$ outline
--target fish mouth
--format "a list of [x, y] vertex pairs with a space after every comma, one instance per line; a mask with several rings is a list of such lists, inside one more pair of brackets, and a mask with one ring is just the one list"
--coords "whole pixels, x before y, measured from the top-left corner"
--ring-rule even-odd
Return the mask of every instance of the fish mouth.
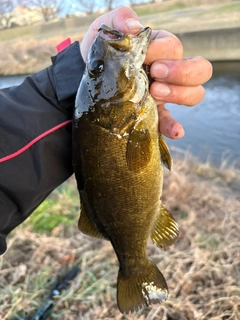
[[[120, 41], [126, 39], [131, 34], [126, 34], [119, 31], [111, 28], [104, 24], [101, 24], [101, 25], [98, 30], [99, 33], [102, 38], [106, 40], [115, 41]], [[132, 37], [141, 38], [145, 37], [150, 40], [151, 32], [152, 31], [150, 27], [148, 26], [141, 28], [138, 33], [134, 35], [131, 35]]]
[[104, 24], [101, 24], [101, 25], [98, 30], [100, 36], [106, 40], [120, 40], [124, 39], [126, 35], [117, 30], [111, 28]]
[[137, 37], [141, 37], [143, 36], [149, 39], [150, 42], [150, 39], [152, 30], [149, 26], [145, 26], [147, 27], [144, 27], [141, 29], [140, 30], [136, 35]]

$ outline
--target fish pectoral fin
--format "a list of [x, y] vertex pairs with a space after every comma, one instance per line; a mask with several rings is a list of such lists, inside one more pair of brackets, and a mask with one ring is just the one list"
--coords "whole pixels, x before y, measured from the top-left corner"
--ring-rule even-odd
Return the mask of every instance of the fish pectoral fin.
[[117, 290], [117, 301], [119, 309], [122, 313], [126, 313], [136, 311], [143, 307], [148, 306], [152, 303], [160, 302], [166, 300], [168, 295], [168, 291], [166, 282], [162, 274], [155, 264], [148, 260], [146, 260], [146, 264], [144, 268], [144, 271], [137, 275], [135, 273], [131, 276], [126, 276], [122, 273], [120, 268], [118, 275]]
[[167, 144], [161, 134], [159, 134], [159, 146], [162, 164], [171, 171], [172, 163], [172, 158], [168, 147]]
[[130, 171], [136, 171], [136, 172], [147, 166], [151, 158], [152, 152], [152, 150], [151, 137], [149, 132], [148, 129], [139, 129], [135, 128], [130, 132], [129, 137], [127, 144], [126, 158], [128, 167]]
[[81, 208], [80, 217], [78, 223], [78, 227], [80, 231], [89, 236], [98, 238], [102, 239], [106, 239], [100, 232], [97, 227], [89, 218], [86, 213], [83, 202], [81, 202]]
[[178, 224], [177, 224], [175, 220], [172, 216], [168, 211], [167, 209], [162, 206], [161, 207], [160, 212], [156, 220], [151, 234], [151, 238], [154, 244], [160, 247], [164, 248], [173, 244], [178, 236], [179, 232]]

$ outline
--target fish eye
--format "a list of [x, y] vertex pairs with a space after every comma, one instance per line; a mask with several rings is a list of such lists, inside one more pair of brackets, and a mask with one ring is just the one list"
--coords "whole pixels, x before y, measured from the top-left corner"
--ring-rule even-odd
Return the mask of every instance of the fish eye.
[[92, 76], [97, 76], [103, 72], [104, 70], [104, 62], [101, 60], [93, 60], [90, 65], [89, 71]]

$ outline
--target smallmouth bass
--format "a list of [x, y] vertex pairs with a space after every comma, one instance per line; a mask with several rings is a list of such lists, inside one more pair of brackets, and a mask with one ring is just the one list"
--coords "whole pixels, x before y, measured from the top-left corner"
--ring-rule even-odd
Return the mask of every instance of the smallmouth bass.
[[149, 93], [149, 84], [147, 75], [142, 67], [151, 36], [151, 31], [150, 27], [142, 28], [136, 35], [119, 33], [103, 24], [89, 51], [85, 71], [76, 98], [73, 132], [73, 165], [81, 201], [81, 211], [79, 221], [79, 228], [83, 233], [98, 238], [110, 240], [119, 261], [119, 271], [117, 281], [117, 299], [119, 310], [124, 313], [136, 310], [149, 304], [166, 300], [168, 293], [167, 284], [162, 274], [155, 264], [149, 260], [146, 253], [147, 243], [149, 236], [156, 245], [163, 247], [171, 245], [178, 236], [178, 226], [174, 219], [162, 205], [161, 198], [163, 178], [163, 164], [170, 169], [172, 160], [167, 146], [158, 130], [158, 116], [156, 103]]

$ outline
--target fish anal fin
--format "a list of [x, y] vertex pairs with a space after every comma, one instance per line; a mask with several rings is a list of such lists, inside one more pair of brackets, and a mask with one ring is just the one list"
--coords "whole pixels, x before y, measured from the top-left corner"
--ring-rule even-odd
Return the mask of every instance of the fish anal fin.
[[143, 272], [138, 275], [126, 276], [119, 270], [118, 278], [117, 291], [117, 299], [119, 310], [123, 313], [127, 313], [131, 312], [136, 311], [141, 308], [148, 306], [153, 303], [161, 302], [166, 300], [168, 295], [168, 291], [166, 282], [162, 274], [155, 264], [148, 260], [146, 260], [147, 262]]
[[172, 216], [168, 211], [167, 209], [162, 206], [161, 206], [159, 214], [156, 219], [155, 224], [152, 231], [151, 236], [153, 243], [159, 247], [165, 248], [173, 244], [177, 238], [179, 233], [179, 230], [178, 225], [175, 220]]
[[86, 212], [83, 202], [81, 200], [81, 208], [80, 217], [78, 223], [78, 227], [80, 231], [89, 236], [101, 239], [106, 239], [100, 232], [95, 224], [91, 221]]
[[134, 171], [137, 172], [141, 170], [143, 168], [147, 166], [151, 158], [152, 152], [152, 150], [151, 137], [149, 132], [148, 129], [141, 129], [135, 128], [130, 132], [129, 137], [127, 144], [126, 157], [128, 167], [130, 171]]
[[159, 134], [159, 146], [161, 158], [161, 160], [164, 166], [170, 170], [171, 170], [172, 164], [172, 158], [168, 147], [167, 144], [161, 134]]

